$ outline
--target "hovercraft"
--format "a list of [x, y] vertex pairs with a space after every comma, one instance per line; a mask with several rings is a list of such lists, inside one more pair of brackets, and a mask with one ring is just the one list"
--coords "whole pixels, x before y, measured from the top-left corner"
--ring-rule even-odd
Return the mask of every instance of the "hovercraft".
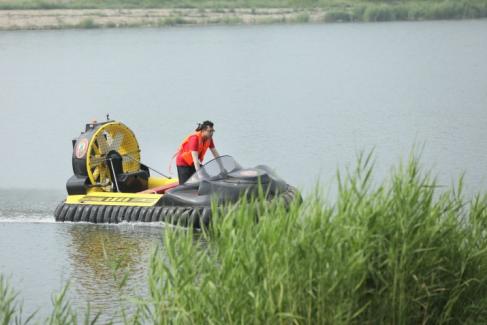
[[110, 121], [86, 124], [85, 131], [76, 139], [72, 140], [73, 147], [72, 164], [74, 175], [69, 178], [66, 185], [68, 195], [65, 201], [61, 202], [54, 211], [55, 221], [64, 222], [115, 223], [126, 222], [164, 222], [189, 227], [200, 228], [209, 224], [211, 220], [211, 206], [213, 201], [218, 207], [237, 202], [241, 197], [249, 198], [258, 194], [263, 188], [267, 200], [282, 198], [288, 207], [295, 199], [302, 199], [297, 190], [278, 177], [269, 167], [262, 165], [252, 168], [243, 168], [230, 156], [222, 156], [208, 162], [181, 186], [176, 178], [153, 176], [149, 175], [151, 168], [141, 163], [140, 149], [134, 133], [122, 122]]

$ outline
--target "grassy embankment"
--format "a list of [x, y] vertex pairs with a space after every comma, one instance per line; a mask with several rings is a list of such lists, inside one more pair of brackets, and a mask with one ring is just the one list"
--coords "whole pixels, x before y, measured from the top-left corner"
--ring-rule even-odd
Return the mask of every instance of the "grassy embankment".
[[[166, 25], [216, 23], [234, 24], [247, 23], [276, 23], [333, 22], [363, 22], [409, 20], [464, 19], [487, 17], [487, 0], [361, 0], [357, 1], [349, 0], [232, 0], [111, 0], [104, 1], [88, 0], [0, 0], [0, 9], [14, 10], [25, 9], [127, 9], [139, 8], [197, 9], [202, 16], [208, 15], [212, 18], [205, 20], [194, 16], [194, 12], [176, 11], [172, 12], [170, 17], [163, 18], [156, 22], [143, 22], [128, 24], [129, 26], [144, 25]], [[86, 28], [105, 27], [115, 27], [119, 25], [97, 23], [96, 18], [87, 18], [76, 27]], [[294, 10], [296, 14], [268, 14], [264, 9], [285, 8]], [[256, 19], [248, 19], [249, 14]], [[217, 13], [216, 17], [212, 17], [212, 13]], [[316, 14], [317, 9], [322, 14]]]
[[[149, 296], [139, 299], [137, 313], [126, 319], [126, 323], [225, 324], [239, 323], [246, 324], [421, 324], [434, 323], [457, 324], [487, 324], [487, 196], [479, 196], [466, 203], [461, 193], [461, 184], [449, 190], [441, 187], [412, 160], [406, 166], [400, 167], [382, 184], [372, 186], [373, 177], [369, 159], [361, 159], [355, 171], [339, 177], [338, 198], [333, 202], [328, 202], [319, 194], [312, 195], [300, 206], [294, 205], [288, 213], [282, 205], [244, 204], [225, 216], [216, 217], [213, 228], [202, 234], [166, 228], [164, 248], [154, 253], [151, 259], [149, 279]], [[77, 317], [60, 295], [56, 298], [51, 320], [62, 319], [64, 325]], [[4, 293], [0, 301], [0, 323], [7, 317], [14, 318], [18, 310]], [[205, 246], [198, 243], [202, 235], [206, 241]], [[254, 215], [259, 215], [259, 223], [255, 222]]]

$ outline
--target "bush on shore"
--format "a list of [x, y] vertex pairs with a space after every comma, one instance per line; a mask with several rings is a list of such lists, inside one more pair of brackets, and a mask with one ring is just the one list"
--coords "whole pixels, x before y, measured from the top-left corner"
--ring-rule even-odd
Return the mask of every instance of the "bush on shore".
[[393, 3], [387, 2], [376, 2], [365, 4], [353, 5], [348, 8], [337, 7], [333, 7], [327, 10], [324, 21], [328, 22], [347, 22], [351, 21], [362, 22], [397, 21], [432, 20], [463, 19], [470, 19], [487, 17], [487, 2], [483, 1], [459, 0], [461, 1], [444, 0], [446, 1], [418, 2], [414, 1]]

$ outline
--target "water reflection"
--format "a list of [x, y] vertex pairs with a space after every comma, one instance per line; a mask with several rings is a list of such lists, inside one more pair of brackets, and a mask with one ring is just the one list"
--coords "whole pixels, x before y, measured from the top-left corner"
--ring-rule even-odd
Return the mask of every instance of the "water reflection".
[[[120, 303], [121, 299], [125, 301], [129, 297], [144, 295], [146, 291], [146, 278], [148, 267], [148, 260], [156, 245], [162, 241], [162, 227], [140, 227], [127, 225], [121, 226], [105, 226], [81, 224], [74, 224], [67, 231], [69, 236], [67, 253], [71, 267], [71, 282], [76, 304], [82, 306], [89, 302], [95, 311], [102, 311], [105, 317], [111, 317], [118, 312], [117, 307], [121, 309]], [[127, 283], [122, 289], [118, 287], [125, 272], [128, 276]]]

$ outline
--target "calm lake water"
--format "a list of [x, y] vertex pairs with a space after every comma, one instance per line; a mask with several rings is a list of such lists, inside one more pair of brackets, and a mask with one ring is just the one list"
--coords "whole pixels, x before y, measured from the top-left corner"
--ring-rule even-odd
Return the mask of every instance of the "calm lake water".
[[0, 228], [0, 272], [8, 276], [23, 300], [27, 312], [37, 310], [43, 318], [51, 309], [50, 296], [70, 280], [70, 296], [76, 306], [84, 306], [87, 300], [110, 316], [119, 309], [114, 281], [109, 266], [103, 257], [103, 247], [115, 255], [128, 255], [130, 276], [128, 290], [130, 294], [144, 294], [147, 263], [150, 253], [161, 241], [164, 228], [159, 225], [100, 226], [81, 224], [55, 224], [51, 212], [64, 195], [65, 180], [71, 175], [71, 139], [79, 134], [87, 121], [104, 119], [105, 113], [134, 129], [142, 150], [142, 160], [150, 166], [164, 171], [179, 143], [202, 119], [215, 121], [215, 143], [220, 152], [232, 155], [245, 166], [269, 164], [285, 179], [307, 192], [321, 179], [321, 186], [333, 193], [332, 182], [336, 169], [354, 165], [358, 152], [375, 150], [377, 179], [382, 179], [401, 158], [407, 158], [414, 146], [422, 148], [422, 163], [431, 168], [441, 184], [448, 185], [464, 173], [467, 195], [483, 191], [487, 184], [487, 20], [478, 21], [225, 27], [146, 29], [0, 32], [0, 132], [3, 153], [0, 167]]

